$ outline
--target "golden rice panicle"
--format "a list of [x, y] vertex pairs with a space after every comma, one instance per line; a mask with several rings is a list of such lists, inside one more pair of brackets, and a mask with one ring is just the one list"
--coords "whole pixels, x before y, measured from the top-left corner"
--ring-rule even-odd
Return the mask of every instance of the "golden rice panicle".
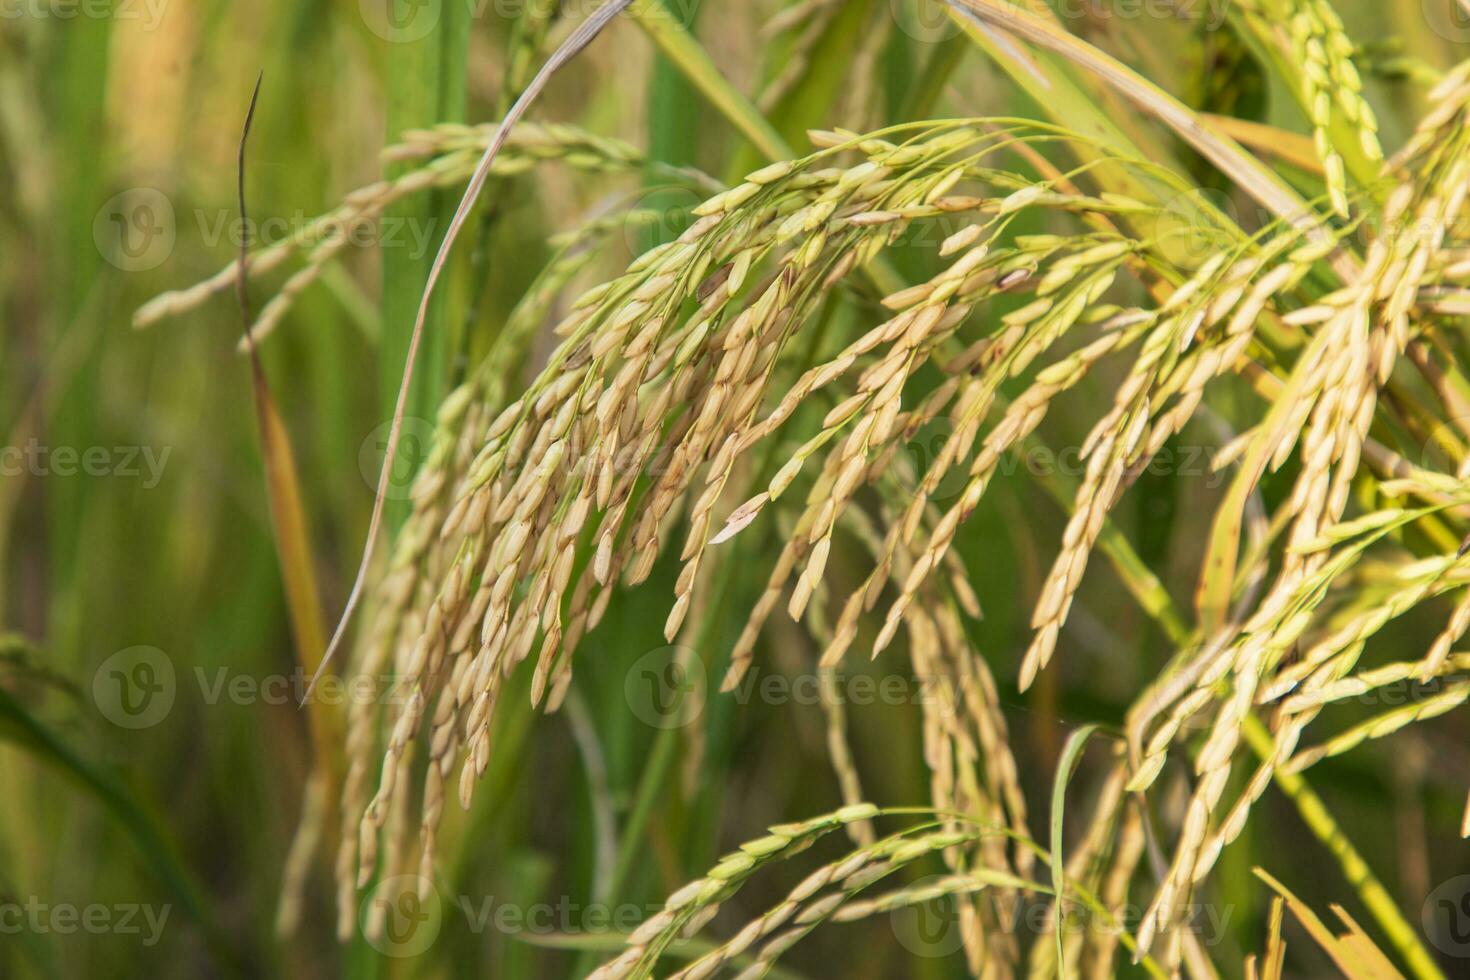
[[[855, 631], [855, 620], [861, 609], [871, 607], [891, 565], [895, 548], [912, 538], [932, 489], [970, 448], [1001, 381], [1021, 371], [1077, 322], [1088, 305], [1111, 284], [1121, 251], [1089, 249], [1067, 258], [1083, 256], [1102, 262], [1096, 269], [1079, 262], [1059, 266], [1066, 275], [1041, 277], [1036, 288], [1053, 292], [1073, 277], [1080, 280], [1054, 301], [1045, 297], [1005, 317], [1002, 330], [985, 345], [980, 365], [963, 356], [948, 367], [953, 370], [974, 369], [974, 376], [963, 384], [957, 409], [950, 414], [957, 427], [930, 468], [904, 517], [892, 526], [886, 551], [862, 591], [861, 605], [856, 594], [844, 611], [837, 642], [824, 657], [830, 663], [840, 656]], [[925, 549], [903, 581], [899, 597], [890, 608], [875, 644], [875, 652], [884, 649], [893, 637], [914, 594], [926, 578], [947, 559], [950, 544], [961, 522], [973, 511], [1003, 453], [1038, 426], [1052, 397], [1081, 380], [1090, 365], [1132, 335], [1125, 331], [1103, 338], [1040, 374], [1031, 388], [1014, 403], [998, 426], [988, 434], [979, 454], [971, 464], [968, 482], [957, 503], [941, 518]], [[993, 278], [986, 277], [985, 289], [1006, 289], [1016, 273], [1031, 270], [1026, 264], [1007, 268], [1004, 260]]]
[[1320, 26], [1309, 6], [1298, 11], [1291, 21], [1292, 40], [1303, 61], [1301, 100], [1307, 108], [1312, 126], [1315, 149], [1323, 167], [1329, 197], [1334, 210], [1341, 216], [1347, 216], [1349, 209], [1346, 170], [1343, 158], [1332, 144], [1330, 133], [1332, 118], [1332, 80], [1325, 50], [1317, 30]]
[[[1158, 933], [1171, 931], [1192, 887], [1211, 870], [1222, 846], [1241, 832], [1251, 805], [1263, 791], [1273, 767], [1292, 771], [1367, 739], [1460, 704], [1465, 694], [1458, 689], [1366, 723], [1317, 748], [1298, 753], [1295, 746], [1314, 709], [1290, 717], [1278, 732], [1272, 757], [1256, 771], [1236, 805], [1217, 828], [1211, 825], [1231, 769], [1241, 724], [1260, 690], [1261, 682], [1306, 629], [1328, 581], [1344, 568], [1314, 543], [1341, 521], [1349, 482], [1357, 470], [1378, 394], [1406, 340], [1407, 297], [1418, 284], [1462, 208], [1470, 169], [1435, 152], [1435, 144], [1427, 141], [1412, 180], [1401, 185], [1385, 206], [1382, 230], [1370, 245], [1360, 278], [1324, 303], [1324, 325], [1296, 366], [1299, 401], [1282, 407], [1285, 416], [1306, 422], [1301, 438], [1302, 470], [1281, 513], [1293, 517], [1285, 565], [1228, 661], [1231, 690], [1221, 701], [1208, 739], [1195, 765], [1200, 780], [1189, 804], [1169, 872], [1139, 930], [1139, 945], [1145, 949]], [[1332, 665], [1315, 675], [1314, 684], [1333, 682], [1349, 671], [1363, 642], [1387, 620], [1422, 601], [1446, 566], [1442, 561], [1429, 579], [1400, 590], [1397, 600], [1360, 618], [1356, 631], [1310, 653], [1313, 661]], [[1273, 457], [1283, 460], [1296, 436], [1279, 429]], [[1454, 146], [1463, 136], [1450, 133], [1438, 139]], [[1204, 674], [1200, 684], [1220, 679], [1218, 671]]]
[[[246, 275], [257, 280], [280, 268], [292, 257], [304, 257], [306, 264], [294, 273], [261, 311], [251, 331], [257, 341], [272, 333], [290, 310], [297, 296], [319, 279], [325, 267], [398, 201], [431, 189], [460, 186], [467, 183], [495, 130], [489, 125], [442, 124], [431, 129], [408, 131], [402, 141], [383, 150], [384, 162], [425, 162], [393, 179], [374, 182], [348, 193], [339, 206], [300, 225], [281, 241], [255, 251], [250, 257]], [[502, 178], [526, 171], [541, 162], [561, 161], [588, 173], [637, 172], [650, 166], [635, 146], [568, 126], [522, 123], [513, 130], [490, 172]], [[162, 294], [137, 308], [132, 325], [140, 329], [196, 309], [212, 297], [234, 288], [239, 258], [234, 259], [216, 274], [191, 287]], [[687, 184], [708, 186], [702, 174], [656, 167], [664, 175]]]

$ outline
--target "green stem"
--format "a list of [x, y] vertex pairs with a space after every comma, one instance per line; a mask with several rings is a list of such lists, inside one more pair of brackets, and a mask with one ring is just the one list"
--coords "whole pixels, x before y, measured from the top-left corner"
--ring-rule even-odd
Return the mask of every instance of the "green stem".
[[677, 754], [679, 728], [669, 727], [660, 730], [649, 755], [637, 791], [634, 806], [624, 827], [612, 876], [606, 890], [609, 895], [619, 895], [634, 866], [643, 856], [643, 831], [653, 813]]
[[243, 969], [239, 951], [230, 935], [218, 923], [197, 880], [182, 861], [155, 816], [139, 800], [120, 779], [84, 758], [33, 716], [16, 700], [0, 687], [0, 740], [16, 743], [37, 760], [51, 765], [93, 795], [109, 812], [138, 849], [147, 867], [178, 901], [199, 926], [217, 966], [231, 975], [239, 975]]
[[[643, 840], [646, 827], [655, 811], [678, 754], [680, 726], [660, 728], [649, 753], [637, 788], [633, 807], [621, 830], [616, 859], [610, 879], [602, 885], [603, 894], [619, 897], [636, 864], [646, 856]], [[701, 625], [697, 650], [707, 649], [717, 617], [711, 616]], [[595, 965], [595, 956], [589, 951], [579, 958], [574, 975], [585, 976]], [[724, 576], [715, 609], [726, 609], [732, 576]]]
[[725, 78], [700, 44], [672, 14], [661, 0], [635, 0], [627, 11], [672, 64], [766, 157], [772, 160], [792, 159], [797, 155], [770, 123], [748, 99]]
[[[1300, 774], [1277, 771], [1273, 774], [1277, 786], [1294, 804], [1307, 827], [1335, 857], [1345, 877], [1354, 888], [1393, 946], [1401, 954], [1414, 976], [1423, 980], [1445, 980], [1445, 976], [1423, 945], [1418, 933], [1403, 916], [1397, 904], [1335, 820], [1327, 806]], [[1253, 715], [1246, 715], [1242, 733], [1253, 751], [1264, 760], [1274, 753], [1274, 740], [1262, 722]]]
[[[463, 2], [440, 0], [441, 8], [433, 29], [420, 39], [389, 41], [387, 63], [390, 81], [386, 107], [387, 140], [395, 143], [405, 130], [465, 119], [466, 75], [470, 12]], [[382, 319], [379, 348], [381, 409], [387, 418], [392, 415], [416, 319], [417, 310], [434, 256], [434, 252], [386, 247], [382, 251]], [[450, 352], [455, 346], [447, 328], [455, 275], [451, 267], [426, 319], [414, 388], [406, 408], [406, 416], [431, 419], [445, 389]], [[437, 191], [395, 203], [384, 215], [385, 228], [394, 223], [428, 230], [436, 247], [453, 212], [455, 202], [443, 191]], [[385, 518], [395, 524], [407, 514], [406, 505], [395, 500], [385, 507]], [[387, 168], [385, 176], [391, 180], [412, 165], [400, 162]]]
[[920, 77], [908, 99], [902, 119], [925, 119], [930, 117], [950, 78], [972, 46], [964, 35], [956, 35], [938, 44], [924, 65]]

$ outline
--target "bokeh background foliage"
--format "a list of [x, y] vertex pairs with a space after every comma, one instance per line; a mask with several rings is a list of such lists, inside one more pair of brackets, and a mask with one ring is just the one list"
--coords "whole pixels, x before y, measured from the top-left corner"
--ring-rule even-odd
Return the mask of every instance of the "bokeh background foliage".
[[[0, 934], [0, 974], [24, 976], [566, 976], [594, 962], [550, 932], [582, 931], [596, 902], [648, 912], [669, 892], [767, 825], [839, 806], [820, 709], [788, 699], [710, 695], [694, 723], [674, 738], [630, 708], [627, 678], [656, 649], [679, 565], [665, 559], [645, 586], [619, 595], [580, 657], [574, 698], [563, 712], [543, 717], [517, 692], [497, 718], [491, 768], [440, 860], [444, 893], [498, 906], [572, 908], [545, 930], [475, 929], [451, 903], [431, 952], [406, 960], [337, 938], [326, 866], [312, 872], [295, 933], [275, 930], [284, 869], [314, 754], [272, 530], [237, 309], [226, 293], [184, 317], [135, 331], [129, 321], [143, 301], [217, 273], [235, 252], [234, 154], [251, 83], [265, 72], [247, 168], [255, 244], [329, 209], [349, 191], [395, 171], [378, 154], [405, 129], [448, 121], [493, 119], [586, 5], [530, 0], [379, 5], [374, 2], [117, 2], [15, 4], [0, 24], [0, 420], [5, 446], [49, 450], [0, 479], [0, 736], [0, 899], [23, 906], [168, 909], [155, 944], [122, 929], [23, 929]], [[325, 615], [339, 610], [359, 554], [387, 420], [424, 274], [459, 190], [449, 187], [411, 197], [301, 295], [261, 354], [294, 448]], [[714, 4], [678, 0], [678, 15], [732, 86], [752, 97], [781, 141], [804, 148], [808, 127], [873, 128], [896, 120], [957, 115], [1047, 116], [1040, 103], [934, 9], [905, 0]], [[1029, 796], [1045, 801], [1067, 731], [1084, 722], [1115, 723], [1173, 649], [1102, 562], [1086, 581], [1063, 643], [1076, 651], [1024, 695], [1013, 688], [1031, 607], [1067, 516], [1023, 470], [1000, 475], [959, 545], [986, 610], [973, 639], [993, 660]], [[613, 204], [643, 208], [577, 278], [587, 285], [682, 229], [694, 194], [656, 174], [594, 174], [554, 161], [492, 181], [435, 304], [410, 414], [400, 490], [422, 450], [437, 401], [478, 359], [556, 247], [552, 238]], [[1317, 767], [1312, 782], [1413, 923], [1436, 885], [1470, 870], [1458, 835], [1469, 756], [1463, 712]], [[655, 160], [730, 179], [764, 156], [623, 16], [551, 86], [531, 116], [625, 139]], [[1266, 55], [1218, 23], [1219, 4], [1101, 2], [1065, 6], [1064, 23], [1199, 109], [1308, 132]], [[1269, 894], [1249, 871], [1262, 863], [1316, 908], [1356, 898], [1288, 801], [1273, 793], [1241, 840], [1225, 851], [1209, 900], [1230, 915], [1218, 938], [1221, 963], [1238, 962], [1266, 936]], [[1337, 1], [1352, 36], [1374, 42], [1360, 54], [1386, 146], [1399, 143], [1425, 103], [1415, 73], [1464, 58], [1465, 40], [1415, 2]], [[1187, 602], [1219, 485], [1202, 474], [1146, 476], [1114, 517], [1177, 598]], [[867, 797], [890, 804], [928, 799], [916, 704], [851, 705], [848, 731]], [[789, 957], [791, 976], [961, 977], [963, 957], [913, 955], [883, 921], [822, 930]], [[738, 538], [698, 650], [715, 680], [764, 579], [775, 522]], [[168, 710], [144, 727], [126, 727], [103, 692], [114, 668], [161, 658], [173, 670]], [[1210, 200], [1249, 224], [1248, 207], [1208, 165], [1079, 80], [1128, 133], [1179, 156]], [[764, 674], [809, 674], [817, 651], [801, 628], [774, 619], [758, 654]], [[934, 241], [892, 251], [896, 271], [919, 278], [939, 268]], [[1304, 940], [1291, 948], [1295, 976], [1326, 976], [1328, 963]], [[840, 296], [823, 312], [837, 336], [868, 314]], [[1436, 626], [1420, 622], [1387, 635], [1413, 651], [1428, 646]], [[1075, 446], [1089, 422], [1049, 419], [1050, 443]], [[63, 448], [107, 451], [92, 472], [66, 472]], [[735, 925], [781, 898], [776, 884], [752, 889]], [[892, 657], [848, 671], [893, 674]], [[762, 33], [798, 6], [793, 28]], [[1083, 388], [1106, 400], [1106, 372]], [[535, 364], [505, 364], [513, 383]]]

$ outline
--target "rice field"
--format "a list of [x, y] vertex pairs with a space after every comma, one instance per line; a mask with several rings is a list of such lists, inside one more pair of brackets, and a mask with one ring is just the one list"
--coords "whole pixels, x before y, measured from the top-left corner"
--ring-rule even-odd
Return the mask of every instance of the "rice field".
[[1470, 2], [1337, 0], [368, 0], [299, 4], [164, 0], [21, 0], [0, 13], [0, 489], [0, 977], [648, 978], [1452, 978], [1470, 975], [1470, 252]]

